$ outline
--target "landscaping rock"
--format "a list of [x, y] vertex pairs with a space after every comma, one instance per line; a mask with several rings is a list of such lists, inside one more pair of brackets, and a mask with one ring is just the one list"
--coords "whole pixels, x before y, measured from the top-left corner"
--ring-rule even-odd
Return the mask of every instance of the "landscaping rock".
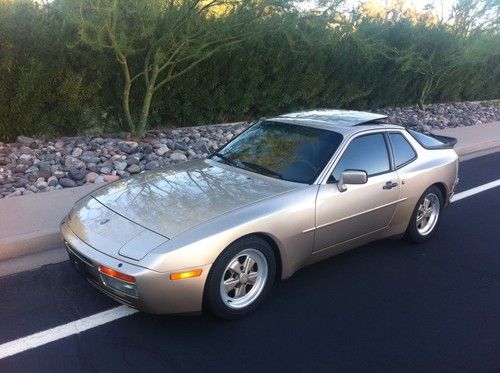
[[65, 160], [65, 166], [69, 168], [85, 168], [85, 163], [82, 161], [72, 156], [67, 156]]
[[87, 173], [87, 171], [83, 169], [71, 169], [70, 168], [69, 175], [72, 179], [76, 181], [83, 180], [85, 177]]
[[63, 171], [57, 170], [52, 172], [53, 176], [54, 176], [59, 179], [65, 176], [65, 173]]
[[16, 188], [26, 187], [28, 185], [29, 181], [25, 178], [19, 178], [14, 184], [13, 186]]
[[160, 165], [158, 161], [151, 161], [147, 163], [146, 162], [145, 169], [148, 170], [153, 170], [159, 167], [160, 167]]
[[169, 151], [169, 148], [165, 145], [161, 146], [160, 148], [156, 149], [155, 153], [159, 156], [162, 156]]
[[105, 181], [104, 176], [106, 175], [100, 175], [96, 178], [95, 183], [104, 183]]
[[60, 185], [62, 185], [64, 187], [76, 187], [77, 185], [77, 184], [74, 180], [67, 178], [63, 178], [59, 180]]
[[40, 190], [43, 190], [47, 188], [48, 184], [45, 180], [45, 179], [41, 177], [41, 178], [38, 179], [35, 184], [35, 187]]
[[115, 170], [122, 171], [127, 167], [127, 162], [123, 161], [116, 161], [113, 163]]
[[111, 174], [112, 169], [110, 167], [104, 166], [106, 167], [102, 167], [100, 170], [101, 173], [104, 174]]
[[141, 170], [140, 166], [136, 164], [132, 164], [134, 165], [130, 165], [127, 169], [128, 172], [132, 174], [139, 173]]
[[50, 176], [47, 180], [48, 187], [49, 186], [54, 187], [59, 184], [58, 178], [55, 176]]
[[86, 180], [87, 183], [95, 183], [96, 180], [99, 175], [95, 172], [89, 172], [86, 176], [85, 180]]
[[[148, 131], [140, 142], [127, 141], [130, 137], [126, 132], [104, 136], [37, 140], [29, 137], [21, 136], [12, 144], [0, 144], [0, 198], [7, 196], [15, 196], [92, 183], [111, 181], [147, 170], [151, 170], [189, 160], [202, 158], [214, 151], [246, 129], [250, 123], [241, 122], [225, 125], [159, 129]], [[373, 111], [388, 115], [388, 122], [401, 125], [423, 131], [429, 131], [449, 127], [471, 126], [476, 124], [500, 120], [500, 106], [494, 103], [468, 102], [426, 105], [422, 107], [384, 108]]]
[[184, 154], [176, 152], [175, 152], [170, 155], [170, 159], [175, 162], [182, 162], [187, 160], [187, 158]]
[[141, 155], [135, 154], [133, 155], [131, 155], [127, 156], [125, 162], [126, 160], [127, 165], [138, 164], [139, 164], [141, 157], [142, 159], [142, 153]]
[[20, 162], [24, 164], [31, 165], [33, 164], [33, 156], [29, 154], [21, 154], [18, 159], [19, 159]]
[[48, 169], [39, 169], [36, 173], [38, 177], [43, 177], [41, 178], [48, 179], [52, 174], [50, 168]]
[[120, 179], [120, 177], [116, 175], [105, 175], [104, 178], [105, 181], [108, 182], [113, 182]]
[[19, 143], [27, 145], [30, 145], [35, 142], [35, 139], [29, 137], [23, 136], [18, 136], [17, 141]]

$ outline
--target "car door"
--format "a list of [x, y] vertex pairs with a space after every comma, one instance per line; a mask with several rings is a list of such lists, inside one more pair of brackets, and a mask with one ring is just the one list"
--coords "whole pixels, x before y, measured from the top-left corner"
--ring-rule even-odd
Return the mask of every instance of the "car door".
[[[314, 251], [320, 251], [374, 232], [382, 230], [389, 225], [397, 207], [400, 190], [398, 177], [393, 167], [391, 153], [385, 132], [377, 132], [360, 135], [352, 139], [337, 162], [327, 183], [320, 185], [316, 203], [316, 229]], [[368, 178], [366, 184], [356, 185], [346, 185], [347, 190], [340, 192], [337, 184], [341, 174], [344, 170], [363, 170], [367, 172]]]

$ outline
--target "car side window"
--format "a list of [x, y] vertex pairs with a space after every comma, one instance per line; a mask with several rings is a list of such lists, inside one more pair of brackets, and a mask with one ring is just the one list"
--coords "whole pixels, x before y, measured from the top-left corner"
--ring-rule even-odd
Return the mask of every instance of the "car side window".
[[383, 133], [376, 133], [378, 134], [363, 135], [352, 140], [342, 155], [332, 174], [336, 182], [340, 179], [340, 175], [346, 170], [363, 170], [367, 172], [368, 176], [379, 174], [390, 171], [390, 166], [389, 155]]
[[408, 163], [412, 160], [416, 158], [417, 154], [409, 143], [403, 135], [399, 133], [389, 133], [389, 136], [393, 151], [394, 155], [394, 159], [396, 168], [398, 168]]

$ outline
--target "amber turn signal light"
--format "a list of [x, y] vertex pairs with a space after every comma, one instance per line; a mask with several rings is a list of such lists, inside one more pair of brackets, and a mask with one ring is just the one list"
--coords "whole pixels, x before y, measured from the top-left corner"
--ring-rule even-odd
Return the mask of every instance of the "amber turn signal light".
[[104, 266], [98, 266], [99, 272], [100, 272], [110, 277], [118, 279], [127, 282], [131, 283], [135, 283], [136, 282], [135, 277], [119, 272], [111, 268]]
[[190, 271], [175, 273], [171, 274], [170, 277], [171, 280], [178, 280], [190, 278], [194, 277], [198, 277], [201, 275], [202, 271], [201, 269], [197, 269], [195, 270]]

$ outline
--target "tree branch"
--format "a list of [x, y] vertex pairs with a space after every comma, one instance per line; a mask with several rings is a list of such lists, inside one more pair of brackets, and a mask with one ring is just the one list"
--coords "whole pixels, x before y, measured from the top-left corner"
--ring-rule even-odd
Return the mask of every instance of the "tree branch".
[[157, 91], [170, 81], [186, 73], [202, 62], [209, 58], [219, 50], [230, 45], [238, 44], [241, 40], [237, 40], [231, 43], [227, 43], [211, 50], [211, 51], [206, 54], [193, 62], [183, 69], [175, 74], [169, 73], [168, 76], [158, 83], [153, 90], [155, 92]]

